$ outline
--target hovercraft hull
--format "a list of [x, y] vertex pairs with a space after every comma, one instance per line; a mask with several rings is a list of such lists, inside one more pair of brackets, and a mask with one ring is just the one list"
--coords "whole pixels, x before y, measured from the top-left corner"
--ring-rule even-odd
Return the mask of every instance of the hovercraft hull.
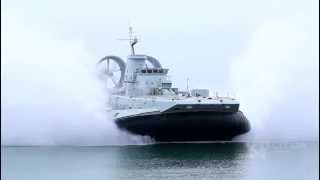
[[115, 121], [118, 127], [134, 134], [152, 137], [155, 141], [162, 142], [196, 141], [228, 141], [238, 135], [246, 133], [250, 130], [250, 126], [249, 122], [242, 112], [205, 112], [186, 112], [164, 113], [158, 112], [138, 114], [137, 115], [119, 118]]

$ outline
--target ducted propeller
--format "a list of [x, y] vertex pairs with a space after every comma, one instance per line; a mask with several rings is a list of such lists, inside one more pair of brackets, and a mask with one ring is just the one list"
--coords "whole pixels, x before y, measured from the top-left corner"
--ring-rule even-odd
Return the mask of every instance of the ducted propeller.
[[97, 67], [99, 75], [99, 78], [105, 80], [108, 88], [121, 88], [123, 85], [124, 78], [126, 66], [126, 63], [120, 58], [116, 56], [105, 56], [97, 63]]

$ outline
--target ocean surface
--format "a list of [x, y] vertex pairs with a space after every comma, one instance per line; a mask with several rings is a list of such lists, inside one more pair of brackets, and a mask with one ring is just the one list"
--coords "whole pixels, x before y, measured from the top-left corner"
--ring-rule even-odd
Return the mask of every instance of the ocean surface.
[[131, 180], [142, 179], [177, 179], [186, 180], [190, 179], [249, 180], [273, 180], [277, 179], [286, 180], [293, 180], [297, 179], [310, 180], [319, 178], [319, 142], [305, 142], [265, 142], [245, 143], [241, 142], [227, 143], [195, 143], [173, 144], [164, 144], [121, 146], [85, 147], [37, 147], [1, 147], [1, 177], [5, 180], [95, 180], [129, 179]]

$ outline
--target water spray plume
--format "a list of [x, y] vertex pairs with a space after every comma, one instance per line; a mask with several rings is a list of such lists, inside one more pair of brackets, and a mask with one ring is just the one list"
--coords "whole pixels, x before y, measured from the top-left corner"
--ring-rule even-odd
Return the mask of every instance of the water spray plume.
[[95, 67], [96, 59], [92, 57], [81, 42], [69, 41], [65, 40], [54, 34], [43, 29], [32, 27], [32, 28], [20, 20], [11, 16], [6, 16], [4, 30], [0, 35], [4, 36], [1, 41], [2, 46], [1, 87], [1, 124], [2, 132], [1, 136], [3, 145], [101, 145], [138, 144], [143, 142], [140, 137], [131, 136], [119, 131], [116, 127], [111, 117], [105, 112], [107, 96], [101, 83], [96, 76]]

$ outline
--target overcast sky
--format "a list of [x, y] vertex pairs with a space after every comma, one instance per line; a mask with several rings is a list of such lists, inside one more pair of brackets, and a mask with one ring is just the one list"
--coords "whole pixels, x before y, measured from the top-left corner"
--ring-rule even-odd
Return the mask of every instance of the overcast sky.
[[[42, 33], [50, 39], [73, 44], [81, 44], [83, 49], [89, 56], [87, 63], [95, 63], [102, 57], [109, 54], [117, 55], [125, 60], [130, 51], [127, 43], [116, 39], [128, 37], [128, 26], [132, 26], [140, 42], [136, 45], [136, 53], [150, 55], [159, 59], [164, 67], [168, 68], [176, 87], [185, 88], [189, 76], [191, 88], [208, 88], [212, 91], [232, 92], [241, 100], [241, 106], [251, 114], [251, 118], [257, 117], [263, 119], [269, 119], [270, 115], [280, 111], [295, 121], [297, 126], [287, 131], [299, 131], [298, 125], [301, 119], [309, 119], [304, 121], [305, 126], [300, 127], [311, 131], [313, 136], [317, 133], [318, 100], [319, 18], [319, 5], [317, 0], [246, 0], [238, 1], [234, 0], [218, 1], [212, 0], [186, 1], [158, 0], [160, 1], [140, 0], [131, 1], [127, 0], [100, 0], [81, 1], [75, 0], [56, 0], [52, 1], [36, 0], [5, 0], [1, 1], [2, 39], [1, 44], [7, 47], [7, 51], [14, 51], [18, 53], [23, 49], [28, 49], [28, 44], [35, 47], [44, 45], [52, 41], [44, 41], [37, 44], [26, 42], [20, 42], [26, 40], [15, 38], [14, 32], [32, 32], [28, 41]], [[25, 44], [20, 48], [10, 50], [6, 44]], [[48, 56], [57, 53], [58, 44], [52, 50], [48, 49]], [[277, 116], [270, 119], [280, 119], [287, 117]], [[25, 62], [33, 57], [27, 55]]]
[[2, 7], [6, 16], [17, 16], [24, 21], [26, 26], [31, 26], [36, 31], [49, 31], [56, 34], [59, 38], [74, 41], [83, 41], [89, 52], [98, 58], [107, 54], [115, 54], [125, 59], [129, 51], [126, 43], [116, 39], [126, 37], [129, 25], [133, 26], [136, 33], [141, 42], [137, 45], [137, 53], [144, 53], [158, 57], [165, 66], [170, 67], [177, 65], [181, 68], [171, 68], [172, 75], [176, 78], [179, 86], [185, 85], [185, 78], [182, 76], [192, 76], [191, 81], [195, 85], [209, 85], [204, 75], [210, 73], [214, 79], [212, 86], [225, 87], [225, 81], [219, 76], [226, 76], [228, 65], [233, 58], [246, 48], [252, 36], [261, 26], [274, 21], [280, 21], [300, 28], [305, 32], [309, 33], [310, 39], [315, 39], [315, 24], [318, 12], [316, 0], [281, 0], [259, 1], [254, 0], [232, 1], [173, 1], [169, 0], [153, 1], [144, 0], [132, 1], [119, 0], [115, 1], [106, 0], [100, 1], [94, 0], [90, 1], [64, 0], [46, 1], [30, 0], [26, 1], [16, 0], [5, 0]]

